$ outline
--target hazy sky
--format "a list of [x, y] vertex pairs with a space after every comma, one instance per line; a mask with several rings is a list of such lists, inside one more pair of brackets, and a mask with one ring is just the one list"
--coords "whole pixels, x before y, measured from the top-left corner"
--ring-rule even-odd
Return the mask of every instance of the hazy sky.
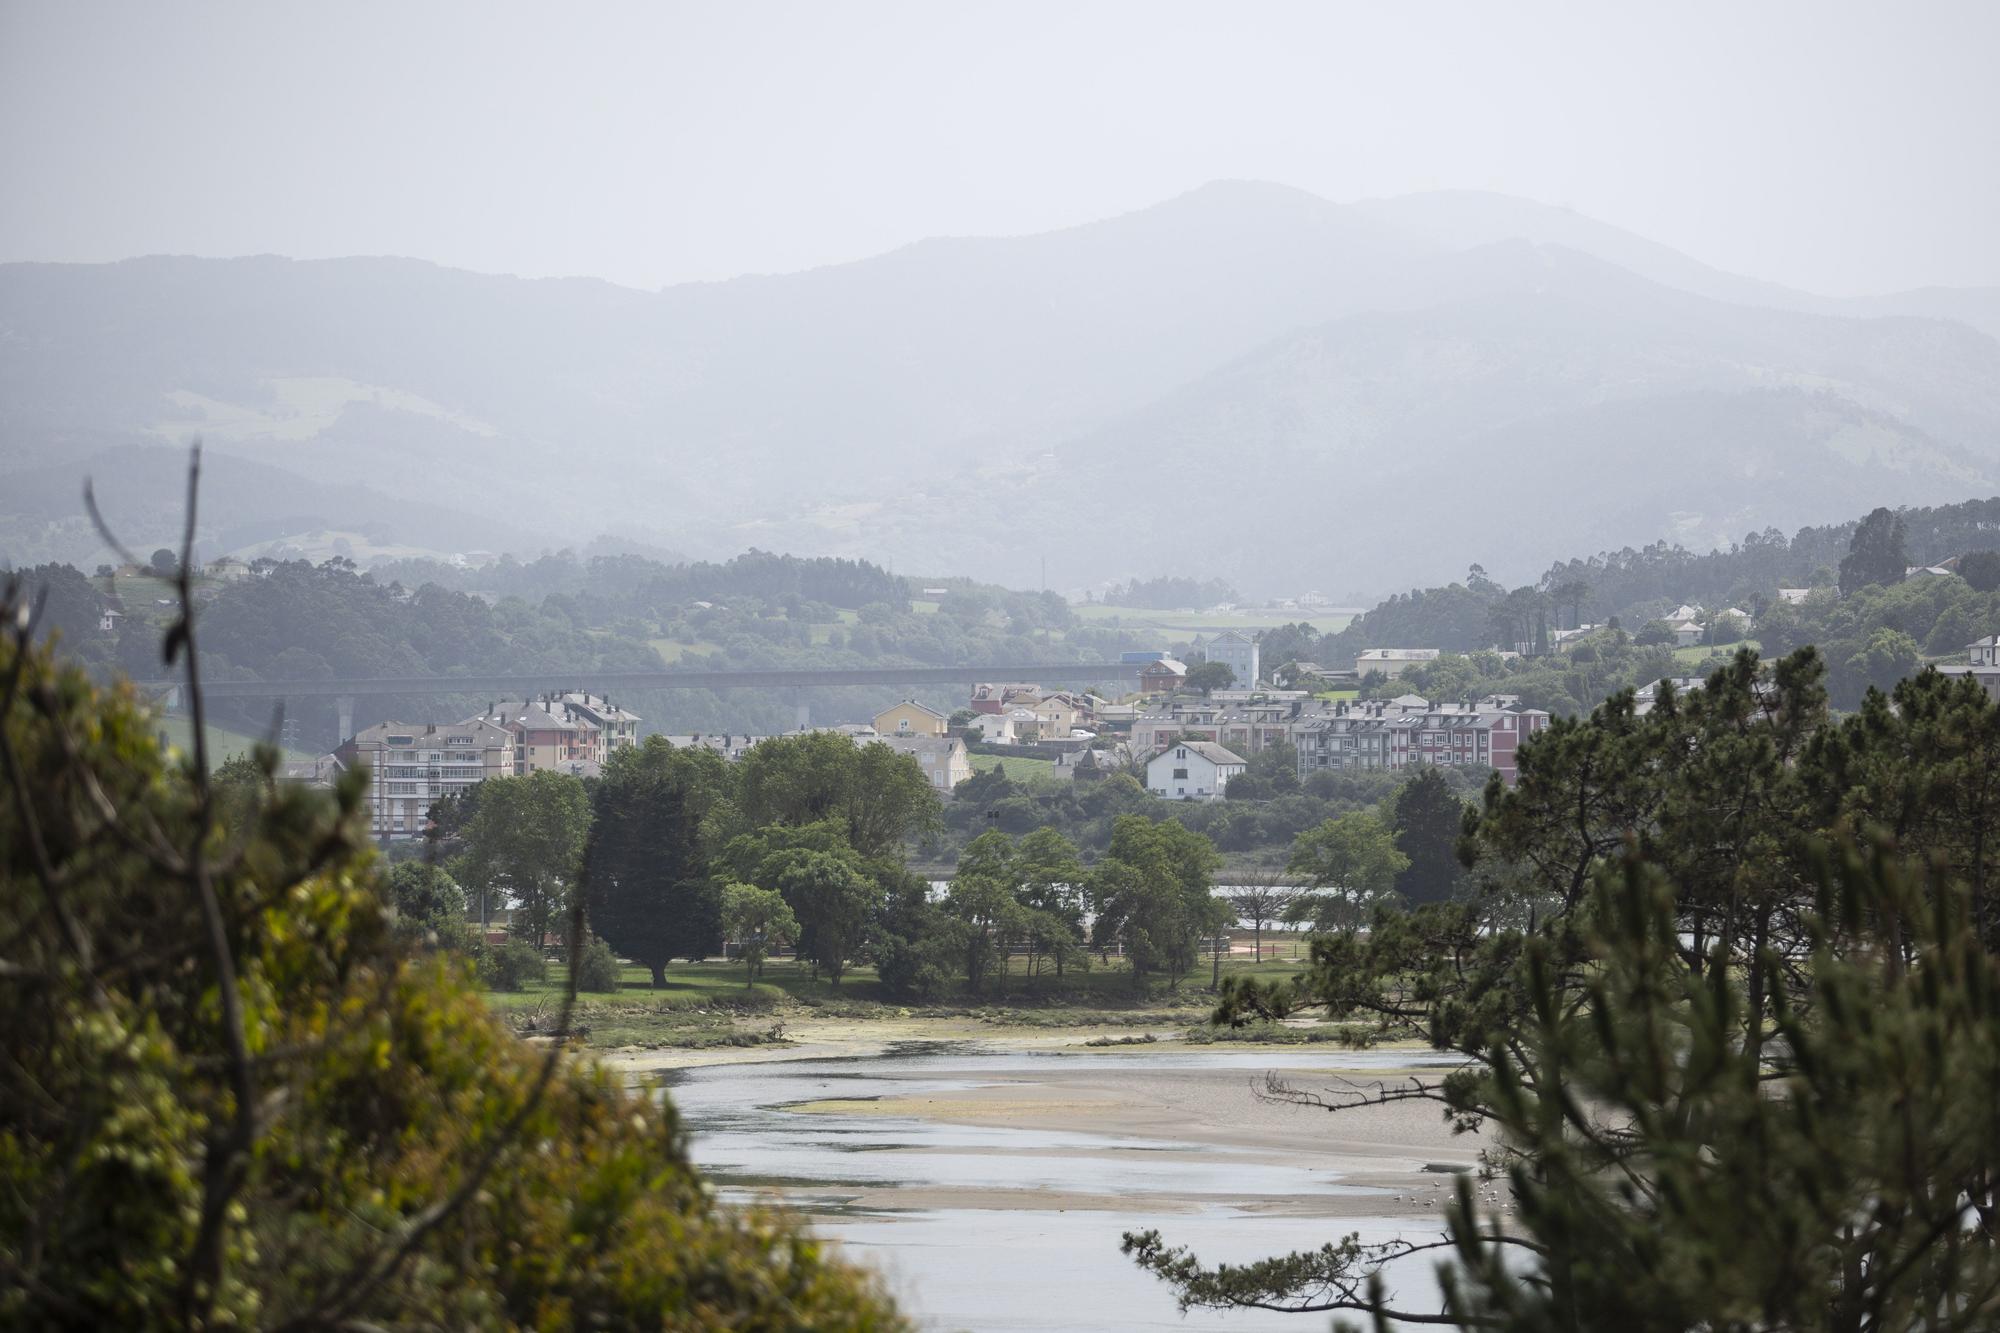
[[2000, 3], [1456, 4], [1388, 3], [590, 4], [0, 2], [0, 259], [104, 260], [145, 253], [403, 254], [489, 272], [596, 275], [640, 287], [855, 259], [926, 235], [1030, 232], [1126, 211], [1224, 176], [1282, 181], [1340, 200], [1441, 188], [1493, 189], [1571, 206], [1735, 271], [1841, 296], [1932, 283], [2000, 283]]

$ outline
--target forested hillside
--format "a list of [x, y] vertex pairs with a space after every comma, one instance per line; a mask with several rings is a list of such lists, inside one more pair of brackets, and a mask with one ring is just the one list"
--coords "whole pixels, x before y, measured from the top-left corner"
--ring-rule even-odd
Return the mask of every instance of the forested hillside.
[[[506, 672], [1003, 664], [1114, 659], [1122, 649], [1149, 642], [1135, 632], [1080, 624], [1061, 597], [943, 579], [941, 600], [911, 600], [905, 580], [867, 562], [748, 553], [728, 562], [669, 565], [631, 554], [578, 560], [567, 554], [473, 571], [412, 561], [365, 573], [345, 560], [264, 562], [251, 579], [202, 585], [203, 666], [208, 678], [271, 680]], [[143, 679], [161, 676], [162, 609], [152, 604], [159, 587], [146, 580], [115, 580], [53, 565], [24, 571], [30, 590], [49, 589], [48, 624], [77, 656]], [[796, 700], [789, 692], [674, 690], [645, 692], [622, 700], [657, 731], [771, 733], [794, 727]], [[468, 693], [360, 702], [354, 722], [440, 718], [475, 711], [490, 701]], [[865, 721], [902, 692], [859, 688], [815, 691], [808, 700], [815, 722]], [[331, 701], [307, 699], [290, 704], [302, 746], [332, 745], [336, 724]], [[271, 721], [268, 704], [215, 700], [210, 707], [219, 721], [261, 734]], [[127, 612], [117, 631], [102, 630], [98, 615], [112, 605]], [[962, 704], [964, 691], [953, 689], [928, 699], [945, 712]]]

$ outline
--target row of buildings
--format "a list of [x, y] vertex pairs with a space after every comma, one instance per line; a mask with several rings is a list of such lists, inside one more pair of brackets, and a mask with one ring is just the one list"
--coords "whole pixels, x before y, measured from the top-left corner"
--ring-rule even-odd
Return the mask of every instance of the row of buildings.
[[332, 752], [333, 766], [350, 768], [365, 763], [371, 776], [368, 797], [372, 832], [378, 837], [411, 837], [424, 830], [432, 804], [486, 779], [549, 770], [581, 776], [595, 775], [614, 751], [637, 744], [640, 717], [602, 697], [586, 693], [550, 694], [529, 699], [493, 701], [483, 712], [455, 722], [413, 724], [390, 721], [363, 729]]
[[[1234, 766], [1277, 745], [1293, 746], [1301, 781], [1316, 773], [1367, 770], [1400, 771], [1419, 764], [1492, 767], [1511, 785], [1518, 776], [1517, 751], [1522, 743], [1548, 726], [1549, 713], [1523, 707], [1514, 695], [1438, 702], [1414, 694], [1372, 703], [1329, 700], [1296, 691], [1220, 692], [1205, 698], [1173, 698], [1149, 705], [1132, 725], [1129, 740], [1133, 754], [1148, 757], [1148, 789], [1167, 798], [1221, 796]], [[1182, 791], [1178, 750], [1192, 741], [1211, 748], [1190, 753], [1196, 784]], [[1159, 770], [1159, 756], [1175, 750], [1176, 761]]]
[[[371, 773], [367, 799], [373, 836], [391, 839], [420, 836], [435, 803], [490, 778], [554, 771], [582, 777], [595, 776], [616, 750], [637, 744], [639, 716], [589, 694], [564, 694], [519, 701], [497, 701], [481, 713], [454, 723], [385, 723], [364, 729], [302, 776], [325, 780], [340, 769], [364, 763]], [[962, 738], [946, 734], [944, 715], [907, 700], [877, 715], [874, 724], [814, 729], [845, 735], [857, 744], [880, 743], [913, 759], [929, 784], [944, 794], [974, 775], [968, 750]], [[676, 747], [709, 749], [734, 762], [767, 737], [733, 732], [666, 736]]]

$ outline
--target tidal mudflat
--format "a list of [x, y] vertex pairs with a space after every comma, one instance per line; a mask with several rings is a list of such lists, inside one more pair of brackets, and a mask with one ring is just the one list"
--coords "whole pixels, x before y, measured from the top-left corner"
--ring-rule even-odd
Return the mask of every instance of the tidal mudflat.
[[[1253, 1311], [1179, 1313], [1168, 1291], [1119, 1254], [1121, 1233], [1151, 1227], [1216, 1259], [1243, 1259], [1314, 1246], [1355, 1231], [1370, 1240], [1435, 1235], [1457, 1170], [1473, 1167], [1482, 1142], [1450, 1133], [1434, 1104], [1419, 1101], [1331, 1114], [1274, 1103], [1258, 1095], [1270, 1074], [1309, 1089], [1347, 1088], [1440, 1071], [1429, 1052], [1178, 1048], [1172, 1043], [1118, 1050], [1015, 1044], [1004, 1038], [862, 1045], [845, 1054], [839, 1041], [815, 1043], [797, 1057], [659, 1067], [692, 1134], [695, 1159], [729, 1195], [776, 1197], [881, 1271], [905, 1305], [936, 1329], [1300, 1327], [1300, 1317]], [[1408, 1300], [1433, 1286], [1429, 1261], [1408, 1263], [1394, 1277]]]

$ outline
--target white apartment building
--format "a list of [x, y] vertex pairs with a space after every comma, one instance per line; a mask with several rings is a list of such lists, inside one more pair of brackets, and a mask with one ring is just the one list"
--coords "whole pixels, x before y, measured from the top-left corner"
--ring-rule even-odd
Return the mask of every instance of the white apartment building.
[[915, 759], [929, 784], [937, 791], [948, 794], [958, 785], [974, 776], [969, 754], [962, 740], [957, 737], [907, 736], [888, 735], [873, 741]]
[[351, 757], [343, 755], [343, 762], [366, 764], [370, 775], [367, 797], [372, 835], [379, 839], [414, 837], [424, 832], [432, 804], [489, 778], [514, 774], [514, 739], [507, 729], [489, 720], [477, 718], [445, 725], [389, 722], [361, 730], [351, 742]]
[[561, 696], [561, 703], [597, 726], [602, 736], [601, 751], [604, 759], [617, 750], [637, 745], [640, 716], [614, 704], [606, 698], [583, 692], [570, 692]]
[[1233, 675], [1234, 684], [1240, 687], [1254, 687], [1261, 676], [1260, 647], [1257, 635], [1226, 629], [1207, 641], [1203, 647], [1207, 660], [1229, 666]]
[[1357, 657], [1356, 674], [1364, 677], [1371, 672], [1378, 672], [1393, 679], [1413, 666], [1423, 665], [1436, 660], [1441, 650], [1432, 648], [1376, 648], [1362, 651]]

